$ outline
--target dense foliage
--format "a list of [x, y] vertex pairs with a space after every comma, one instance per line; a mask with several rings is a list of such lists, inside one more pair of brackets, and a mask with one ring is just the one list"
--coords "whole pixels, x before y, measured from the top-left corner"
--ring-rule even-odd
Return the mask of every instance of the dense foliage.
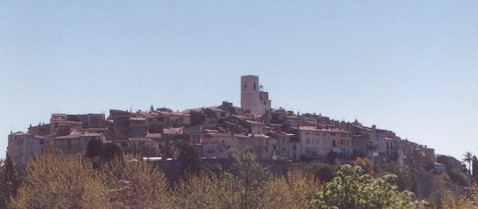
[[204, 173], [198, 176], [194, 176], [189, 180], [185, 180], [180, 183], [171, 191], [174, 208], [239, 208], [243, 209], [250, 208], [310, 208], [310, 202], [321, 187], [316, 179], [299, 171], [289, 171], [287, 175], [275, 177], [265, 168], [256, 161], [253, 154], [245, 152], [239, 152], [234, 155], [235, 161], [230, 171], [226, 171], [218, 175]]
[[338, 176], [326, 184], [323, 191], [318, 192], [316, 199], [312, 203], [315, 208], [338, 208], [342, 209], [349, 208], [359, 209], [382, 208], [416, 208], [418, 205], [414, 198], [414, 193], [407, 191], [399, 192], [393, 182], [397, 177], [394, 175], [388, 175], [375, 179], [371, 176], [367, 174], [364, 174], [364, 170], [360, 166], [353, 167], [349, 165], [343, 165], [338, 172]]
[[[89, 158], [76, 155], [48, 154], [39, 156], [30, 161], [24, 169], [18, 169], [12, 163], [2, 162], [0, 173], [2, 178], [1, 185], [2, 208], [242, 208], [386, 208], [417, 208], [419, 205], [411, 192], [401, 190], [396, 183], [401, 181], [394, 172], [409, 178], [409, 171], [394, 166], [377, 169], [371, 168], [363, 158], [358, 164], [368, 169], [368, 174], [359, 166], [354, 167], [349, 165], [335, 166], [320, 164], [310, 164], [302, 170], [293, 169], [282, 175], [273, 175], [268, 168], [261, 165], [250, 152], [236, 152], [231, 167], [210, 172], [204, 170], [186, 175], [178, 182], [169, 182], [162, 171], [148, 162], [128, 156], [123, 156], [111, 159], [93, 157]], [[444, 191], [440, 193], [437, 205], [441, 208], [476, 208], [476, 196], [464, 191], [460, 195]], [[184, 162], [189, 162], [196, 166], [196, 161], [190, 162], [186, 156]], [[369, 174], [372, 169], [378, 177]], [[185, 172], [194, 170], [181, 168]], [[183, 147], [185, 151], [191, 147]], [[99, 159], [101, 162], [93, 166]]]
[[478, 188], [476, 186], [472, 188], [473, 189], [458, 191], [442, 190], [437, 193], [438, 202], [437, 207], [437, 208], [446, 209], [478, 209]]
[[13, 208], [99, 208], [107, 203], [107, 197], [104, 191], [106, 188], [102, 181], [99, 173], [94, 170], [91, 162], [80, 157], [75, 156], [51, 155], [41, 155], [29, 163], [25, 169], [25, 177], [24, 182], [20, 188], [17, 197], [11, 206]]

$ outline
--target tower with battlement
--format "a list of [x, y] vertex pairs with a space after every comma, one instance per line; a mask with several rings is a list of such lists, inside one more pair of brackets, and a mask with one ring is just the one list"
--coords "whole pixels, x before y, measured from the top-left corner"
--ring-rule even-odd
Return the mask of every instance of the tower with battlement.
[[241, 76], [241, 108], [248, 110], [255, 116], [260, 116], [266, 112], [266, 111], [271, 109], [271, 101], [269, 98], [268, 92], [264, 92], [259, 82], [259, 77], [252, 75], [247, 75], [245, 76]]

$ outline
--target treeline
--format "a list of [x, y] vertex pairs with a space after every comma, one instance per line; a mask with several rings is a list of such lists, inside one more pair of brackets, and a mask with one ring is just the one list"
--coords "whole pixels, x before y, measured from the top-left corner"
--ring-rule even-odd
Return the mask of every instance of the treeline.
[[[406, 171], [396, 171], [399, 175], [373, 169], [366, 159], [357, 159], [355, 167], [348, 165], [337, 166], [320, 164], [312, 164], [305, 170], [291, 170], [283, 175], [273, 175], [268, 169], [257, 162], [253, 154], [246, 152], [236, 152], [234, 156], [234, 163], [229, 170], [215, 170], [202, 169], [197, 172], [189, 172], [191, 167], [186, 168], [180, 181], [171, 184], [160, 169], [147, 162], [128, 155], [117, 155], [113, 158], [109, 155], [90, 155], [89, 157], [76, 155], [46, 154], [34, 158], [23, 168], [16, 167], [7, 156], [0, 169], [1, 181], [1, 208], [241, 208], [355, 208], [359, 209], [382, 208], [421, 208], [425, 203], [416, 200], [413, 193], [408, 191], [409, 184]], [[470, 208], [476, 207], [474, 196], [466, 195], [457, 196], [452, 193], [443, 193], [441, 198], [447, 202], [442, 204], [440, 208], [459, 208], [463, 206]]]
[[[94, 166], [97, 159], [71, 155], [49, 154], [41, 155], [33, 159], [22, 169], [15, 167], [8, 156], [2, 167], [2, 208], [326, 208], [331, 205], [340, 208], [381, 208], [399, 206], [413, 209], [416, 205], [411, 192], [398, 192], [397, 187], [388, 182], [389, 177], [375, 179], [364, 173], [361, 167], [344, 166], [336, 172], [337, 177], [323, 185], [316, 176], [299, 171], [290, 171], [284, 176], [273, 176], [268, 169], [260, 165], [255, 159], [253, 154], [242, 152], [235, 155], [235, 162], [230, 170], [219, 172], [202, 171], [198, 174], [187, 174], [180, 182], [170, 186], [162, 171], [149, 163], [126, 156], [103, 161], [100, 166]], [[373, 190], [363, 190], [369, 187]], [[343, 190], [337, 188], [348, 188]]]

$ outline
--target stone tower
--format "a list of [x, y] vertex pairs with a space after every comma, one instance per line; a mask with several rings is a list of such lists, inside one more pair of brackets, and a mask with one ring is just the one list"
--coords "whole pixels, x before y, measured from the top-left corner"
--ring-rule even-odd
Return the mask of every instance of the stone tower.
[[255, 116], [260, 116], [266, 112], [266, 111], [271, 109], [271, 102], [268, 97], [268, 92], [262, 91], [262, 87], [259, 83], [259, 77], [252, 75], [247, 75], [245, 76], [241, 76], [241, 108], [248, 110]]

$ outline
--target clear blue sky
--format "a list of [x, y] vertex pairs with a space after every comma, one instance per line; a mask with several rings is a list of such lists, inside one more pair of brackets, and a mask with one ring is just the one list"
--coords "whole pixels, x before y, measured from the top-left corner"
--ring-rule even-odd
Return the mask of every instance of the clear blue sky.
[[1, 103], [0, 132], [4, 139], [0, 141], [0, 153], [5, 153], [9, 131], [26, 131], [29, 124], [48, 123], [51, 113], [108, 113], [109, 109], [148, 109], [151, 105], [179, 110], [196, 107], [218, 105], [225, 99], [239, 106], [239, 81], [241, 75], [252, 74], [260, 76], [260, 81], [270, 93], [273, 107], [283, 107], [289, 110], [323, 114], [339, 120], [352, 121], [356, 119], [368, 126], [375, 124], [380, 128], [392, 130], [402, 137], [435, 148], [436, 152], [452, 155], [461, 159], [464, 152], [469, 151], [478, 154], [478, 1], [223, 1], [0, 1], [0, 89]]

